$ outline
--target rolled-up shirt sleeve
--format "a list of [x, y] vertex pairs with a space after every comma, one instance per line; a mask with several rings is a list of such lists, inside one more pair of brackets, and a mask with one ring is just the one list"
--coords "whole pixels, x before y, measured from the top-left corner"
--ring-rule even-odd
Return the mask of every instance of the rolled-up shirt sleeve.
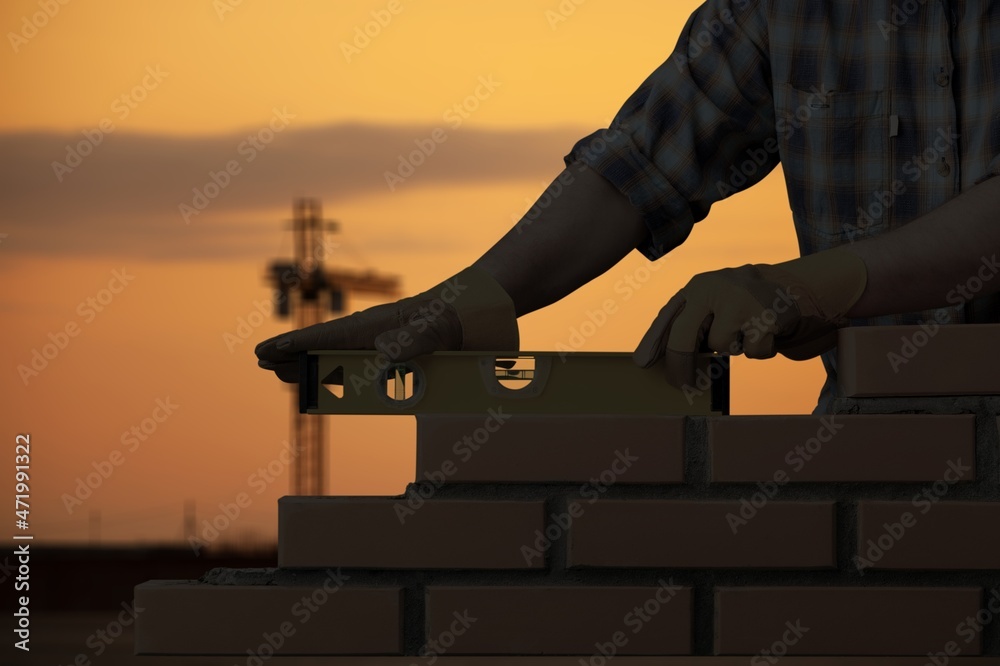
[[[632, 94], [607, 127], [579, 140], [564, 159], [568, 167], [581, 161], [612, 183], [642, 214], [650, 235], [638, 248], [648, 259], [658, 259], [686, 240], [695, 223], [706, 217], [712, 204], [761, 181], [779, 163], [769, 60], [765, 0], [710, 0], [699, 7], [688, 20], [672, 55]], [[747, 159], [754, 167], [746, 170]]]

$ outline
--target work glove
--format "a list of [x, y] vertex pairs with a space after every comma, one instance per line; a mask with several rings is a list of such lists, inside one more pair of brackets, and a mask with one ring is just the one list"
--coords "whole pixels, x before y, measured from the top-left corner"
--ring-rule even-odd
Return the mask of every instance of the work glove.
[[519, 335], [514, 304], [509, 295], [485, 270], [472, 266], [422, 293], [393, 303], [375, 306], [348, 316], [306, 327], [265, 340], [255, 347], [259, 367], [274, 371], [283, 382], [295, 383], [299, 382], [299, 354], [308, 350], [378, 350], [392, 362], [400, 362], [435, 351], [519, 351]]
[[859, 256], [844, 248], [837, 248], [774, 265], [756, 264], [698, 274], [663, 307], [634, 351], [633, 358], [638, 365], [648, 368], [659, 362], [665, 363], [667, 381], [676, 388], [695, 385], [696, 377], [695, 360], [699, 352], [717, 352], [759, 359], [773, 358], [777, 352], [795, 361], [812, 358], [835, 346], [837, 329], [847, 323], [846, 314], [863, 294], [867, 281], [867, 268]]

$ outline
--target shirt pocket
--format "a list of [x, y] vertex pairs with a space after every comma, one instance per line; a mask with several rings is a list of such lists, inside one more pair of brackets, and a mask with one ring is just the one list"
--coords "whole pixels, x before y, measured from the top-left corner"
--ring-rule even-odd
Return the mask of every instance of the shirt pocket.
[[891, 210], [891, 158], [889, 151], [887, 93], [881, 90], [841, 91], [820, 84], [807, 89], [784, 83], [775, 87], [776, 134], [791, 208], [801, 250], [806, 254], [876, 235], [889, 227]]

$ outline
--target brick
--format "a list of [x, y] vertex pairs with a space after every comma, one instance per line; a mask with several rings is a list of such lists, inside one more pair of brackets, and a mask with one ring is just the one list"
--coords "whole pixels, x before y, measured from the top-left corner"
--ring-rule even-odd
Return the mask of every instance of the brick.
[[[788, 655], [917, 655], [938, 654], [952, 640], [961, 647], [963, 656], [980, 654], [982, 636], [978, 633], [967, 643], [955, 627], [980, 609], [981, 588], [914, 588], [754, 587], [750, 588], [719, 588], [716, 592], [716, 654], [757, 654], [786, 638]], [[798, 637], [791, 633], [786, 623], [806, 628]]]
[[521, 546], [534, 542], [537, 530], [544, 530], [544, 506], [542, 501], [490, 501], [426, 500], [410, 509], [406, 497], [314, 497], [286, 496], [279, 499], [279, 567], [429, 568], [489, 568], [496, 569], [541, 568], [544, 564], [539, 557], [529, 565], [521, 553]]
[[1000, 502], [961, 502], [942, 500], [933, 503], [926, 497], [921, 497], [916, 505], [912, 502], [886, 502], [862, 501], [859, 506], [858, 568], [881, 569], [983, 569], [1000, 570]]
[[[592, 503], [580, 502], [582, 514], [573, 521], [569, 531], [568, 567], [734, 567], [831, 568], [836, 566], [834, 543], [834, 502], [768, 502], [753, 515], [747, 498], [747, 505], [736, 501], [602, 500]], [[735, 524], [735, 533], [729, 522], [740, 515], [741, 508], [751, 517], [743, 524]]]
[[142, 655], [247, 655], [247, 650], [266, 654], [269, 647], [265, 635], [270, 636], [277, 655], [365, 654], [402, 654], [402, 588], [357, 588], [330, 586], [225, 586], [202, 584], [191, 581], [156, 581], [139, 584], [135, 589], [135, 607], [142, 610], [136, 614], [135, 653]]
[[[712, 482], [775, 481], [780, 484], [803, 482], [913, 482], [938, 480], [950, 461], [961, 459], [972, 465], [975, 459], [975, 415], [830, 415], [826, 416], [750, 416], [709, 418], [708, 423]], [[966, 480], [974, 479], [974, 472], [970, 472]]]
[[932, 337], [919, 326], [880, 326], [843, 328], [838, 332], [838, 381], [846, 397], [960, 395], [1000, 395], [1000, 325], [994, 324], [940, 325]]
[[[515, 655], [601, 655], [601, 645], [605, 645], [604, 653], [661, 655], [690, 654], [692, 649], [691, 588], [676, 586], [668, 579], [663, 579], [659, 587], [429, 587], [427, 598], [427, 615], [428, 636], [433, 640], [454, 630], [454, 645], [446, 650], [448, 654]], [[474, 622], [456, 623], [461, 616], [476, 618]]]
[[444, 479], [448, 482], [540, 483], [553, 482], [583, 483], [607, 473], [625, 451], [634, 459], [616, 479], [616, 483], [683, 483], [684, 451], [684, 416], [555, 415], [513, 414], [492, 433], [487, 431], [482, 415], [422, 415], [417, 417], [417, 479]]

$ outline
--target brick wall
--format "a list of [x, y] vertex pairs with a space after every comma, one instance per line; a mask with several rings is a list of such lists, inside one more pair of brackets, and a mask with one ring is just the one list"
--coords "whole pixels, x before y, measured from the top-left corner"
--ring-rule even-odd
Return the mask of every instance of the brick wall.
[[[177, 636], [189, 636], [200, 654], [265, 654], [268, 643], [279, 654], [425, 655], [426, 662], [469, 655], [576, 655], [574, 663], [601, 666], [613, 655], [743, 655], [762, 665], [787, 655], [915, 656], [914, 665], [978, 656], [1000, 658], [1000, 392], [1000, 371], [984, 379], [971, 368], [1000, 369], [996, 326], [953, 327], [946, 338], [929, 337], [901, 364], [891, 355], [921, 328], [855, 329], [841, 332], [841, 367], [849, 369], [833, 416], [549, 416], [502, 413], [417, 416], [417, 479], [401, 497], [284, 497], [279, 503], [279, 567], [259, 570], [214, 569], [198, 582], [151, 582], [137, 587], [136, 602], [148, 606], [137, 627], [137, 650], [146, 653], [176, 653]], [[240, 623], [219, 620], [238, 608]], [[966, 350], [982, 352], [970, 367]], [[946, 390], [935, 389], [935, 377], [945, 377]]]

